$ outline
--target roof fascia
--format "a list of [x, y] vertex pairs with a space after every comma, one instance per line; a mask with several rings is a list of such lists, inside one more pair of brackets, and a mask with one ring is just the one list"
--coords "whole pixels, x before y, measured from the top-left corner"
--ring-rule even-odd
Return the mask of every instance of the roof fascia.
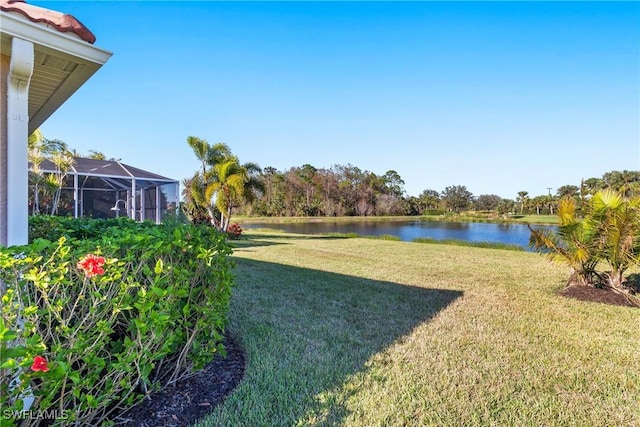
[[4, 12], [0, 12], [0, 16], [2, 16], [2, 32], [10, 35], [30, 41], [38, 45], [52, 49], [57, 52], [62, 52], [85, 61], [94, 63], [102, 66], [112, 56], [111, 52], [97, 47], [75, 36], [72, 36], [47, 27], [41, 24], [32, 22], [21, 16], [12, 13]]
[[36, 50], [62, 57], [67, 57], [79, 64], [68, 78], [55, 91], [29, 120], [29, 134], [38, 128], [76, 91], [112, 56], [111, 52], [97, 47], [81, 39], [30, 21], [20, 15], [6, 12], [0, 12], [2, 20], [1, 32], [9, 36], [33, 42]]

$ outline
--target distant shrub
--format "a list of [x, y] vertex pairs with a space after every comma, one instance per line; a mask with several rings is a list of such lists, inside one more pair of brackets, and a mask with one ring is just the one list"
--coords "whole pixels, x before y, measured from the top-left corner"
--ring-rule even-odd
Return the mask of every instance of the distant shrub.
[[58, 411], [56, 425], [98, 425], [116, 411], [120, 412], [136, 403], [150, 391], [172, 382], [203, 366], [218, 352], [223, 352], [222, 339], [233, 282], [231, 252], [224, 235], [208, 227], [173, 224], [136, 223], [128, 219], [98, 220], [43, 217], [31, 218], [31, 230], [39, 237], [50, 236], [50, 240], [39, 238], [24, 247], [0, 248], [0, 278], [5, 284], [0, 322], [0, 405], [3, 409], [1, 425], [14, 425], [10, 412], [23, 410], [26, 395], [36, 396], [32, 411]]
[[437, 209], [426, 209], [428, 210], [424, 210], [422, 214], [425, 215], [437, 216], [446, 214], [446, 212], [445, 210]]

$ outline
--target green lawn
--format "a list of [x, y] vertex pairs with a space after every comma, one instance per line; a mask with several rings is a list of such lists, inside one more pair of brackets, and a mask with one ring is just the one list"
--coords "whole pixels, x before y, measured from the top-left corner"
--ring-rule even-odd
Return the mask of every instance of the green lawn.
[[237, 283], [232, 302], [230, 327], [246, 348], [248, 363], [244, 379], [227, 401], [198, 426], [284, 426], [307, 425], [391, 426], [437, 425], [450, 426], [502, 425], [640, 426], [640, 310], [580, 302], [556, 296], [568, 272], [533, 253], [355, 238], [315, 237], [263, 231], [247, 233], [236, 245]]

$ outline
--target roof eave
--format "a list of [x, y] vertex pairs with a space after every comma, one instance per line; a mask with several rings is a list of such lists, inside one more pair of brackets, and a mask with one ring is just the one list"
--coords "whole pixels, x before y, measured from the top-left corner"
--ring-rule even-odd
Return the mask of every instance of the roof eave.
[[111, 52], [97, 47], [81, 39], [75, 35], [69, 35], [47, 27], [39, 23], [32, 22], [22, 16], [17, 14], [0, 11], [2, 22], [1, 32], [10, 36], [20, 38], [34, 43], [36, 49], [47, 51], [60, 55], [67, 55], [75, 60], [80, 64], [63, 84], [57, 88], [48, 99], [29, 120], [29, 133], [33, 132], [96, 72], [112, 56]]

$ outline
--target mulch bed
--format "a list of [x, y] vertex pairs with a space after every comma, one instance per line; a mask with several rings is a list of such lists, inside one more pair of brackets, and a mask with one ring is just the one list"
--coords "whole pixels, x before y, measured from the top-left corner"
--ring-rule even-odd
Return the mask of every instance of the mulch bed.
[[174, 386], [160, 392], [152, 393], [150, 399], [146, 399], [123, 415], [116, 422], [117, 426], [138, 427], [170, 427], [187, 426], [204, 417], [217, 405], [223, 402], [239, 383], [244, 375], [245, 365], [245, 355], [238, 342], [227, 336], [224, 341], [227, 357], [216, 356], [213, 361], [192, 376], [179, 382]]
[[560, 294], [566, 297], [574, 298], [579, 300], [614, 305], [633, 307], [639, 308], [631, 302], [628, 298], [611, 290], [604, 288], [597, 288], [593, 286], [579, 285], [571, 285], [561, 291]]

